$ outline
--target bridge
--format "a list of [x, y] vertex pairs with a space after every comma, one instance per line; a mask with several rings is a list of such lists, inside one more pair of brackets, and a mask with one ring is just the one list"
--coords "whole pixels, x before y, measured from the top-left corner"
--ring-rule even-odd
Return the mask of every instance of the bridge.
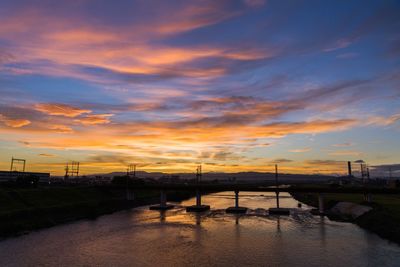
[[185, 208], [189, 212], [199, 212], [208, 210], [211, 206], [202, 204], [201, 197], [203, 193], [227, 191], [233, 191], [235, 194], [235, 201], [234, 206], [226, 208], [226, 213], [245, 213], [248, 208], [239, 206], [239, 191], [262, 192], [274, 192], [276, 196], [276, 207], [269, 210], [270, 214], [289, 214], [289, 210], [284, 208], [280, 208], [279, 201], [279, 195], [281, 192], [296, 193], [317, 193], [319, 205], [318, 208], [318, 214], [324, 215], [324, 194], [330, 193], [351, 194], [363, 194], [366, 201], [371, 202], [372, 194], [400, 194], [400, 189], [394, 188], [375, 187], [366, 185], [346, 187], [335, 187], [324, 185], [313, 184], [300, 186], [295, 184], [289, 185], [273, 185], [272, 183], [252, 184], [216, 184], [205, 183], [183, 184], [159, 183], [155, 184], [150, 184], [132, 185], [127, 187], [127, 199], [133, 200], [133, 190], [160, 190], [160, 204], [152, 206], [149, 209], [156, 210], [166, 210], [175, 207], [167, 202], [167, 191], [188, 191], [195, 192], [196, 198], [196, 204]]

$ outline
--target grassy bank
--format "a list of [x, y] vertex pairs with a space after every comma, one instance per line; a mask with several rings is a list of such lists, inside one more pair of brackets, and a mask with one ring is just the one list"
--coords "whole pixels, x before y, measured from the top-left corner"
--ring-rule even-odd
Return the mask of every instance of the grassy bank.
[[[159, 200], [159, 191], [135, 191], [135, 200], [131, 201], [125, 200], [125, 190], [109, 187], [54, 187], [24, 188], [8, 188], [0, 187], [0, 237], [4, 237], [16, 235], [34, 230], [85, 218], [93, 219], [100, 215], [114, 212], [120, 210], [148, 204], [157, 203]], [[176, 201], [191, 197], [191, 193], [177, 192], [168, 193], [168, 199], [172, 201]]]
[[[328, 209], [332, 208], [337, 203], [343, 201], [372, 206], [373, 210], [352, 221], [354, 223], [365, 229], [373, 232], [384, 238], [397, 243], [400, 244], [400, 195], [373, 195], [372, 203], [367, 203], [363, 201], [363, 194], [324, 194], [325, 208]], [[292, 193], [292, 196], [299, 201], [300, 201], [314, 207], [318, 207], [318, 194], [296, 193]]]

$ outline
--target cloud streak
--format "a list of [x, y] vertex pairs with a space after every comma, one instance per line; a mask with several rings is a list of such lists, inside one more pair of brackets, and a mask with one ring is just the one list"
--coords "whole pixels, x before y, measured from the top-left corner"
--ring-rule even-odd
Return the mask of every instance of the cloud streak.
[[82, 114], [91, 112], [92, 111], [88, 110], [81, 109], [64, 104], [54, 103], [39, 103], [34, 106], [36, 110], [50, 115], [54, 115], [70, 117], [76, 117]]
[[19, 128], [30, 124], [31, 123], [29, 120], [25, 119], [13, 119], [5, 116], [1, 114], [0, 115], [0, 122], [2, 122], [7, 126], [15, 128]]

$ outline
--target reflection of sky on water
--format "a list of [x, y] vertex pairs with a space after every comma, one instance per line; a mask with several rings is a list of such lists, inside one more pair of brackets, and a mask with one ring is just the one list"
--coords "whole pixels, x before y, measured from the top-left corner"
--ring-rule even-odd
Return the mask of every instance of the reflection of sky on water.
[[[177, 208], [165, 212], [151, 211], [145, 207], [104, 216], [94, 221], [82, 221], [45, 230], [0, 242], [0, 257], [3, 266], [181, 266], [301, 266], [394, 266], [400, 259], [400, 248], [367, 232], [352, 224], [333, 222], [328, 219], [310, 215], [304, 209], [293, 213], [289, 216], [268, 216], [265, 211], [268, 207], [274, 207], [276, 201], [267, 193], [241, 193], [240, 204], [252, 209], [245, 215], [226, 215], [223, 209], [233, 204], [233, 193], [225, 192], [203, 197], [203, 203], [211, 205], [212, 210], [204, 213], [186, 213], [184, 206], [195, 202], [194, 198], [177, 204]], [[298, 202], [287, 196], [281, 200], [282, 207], [296, 207]]]

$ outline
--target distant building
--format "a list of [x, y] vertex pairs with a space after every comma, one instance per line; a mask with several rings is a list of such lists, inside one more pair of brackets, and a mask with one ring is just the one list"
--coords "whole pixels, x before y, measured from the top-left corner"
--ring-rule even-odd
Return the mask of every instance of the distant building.
[[16, 181], [18, 177], [25, 176], [34, 176], [39, 178], [39, 183], [48, 183], [50, 178], [50, 173], [29, 172], [7, 171], [0, 171], [0, 182], [15, 181]]

